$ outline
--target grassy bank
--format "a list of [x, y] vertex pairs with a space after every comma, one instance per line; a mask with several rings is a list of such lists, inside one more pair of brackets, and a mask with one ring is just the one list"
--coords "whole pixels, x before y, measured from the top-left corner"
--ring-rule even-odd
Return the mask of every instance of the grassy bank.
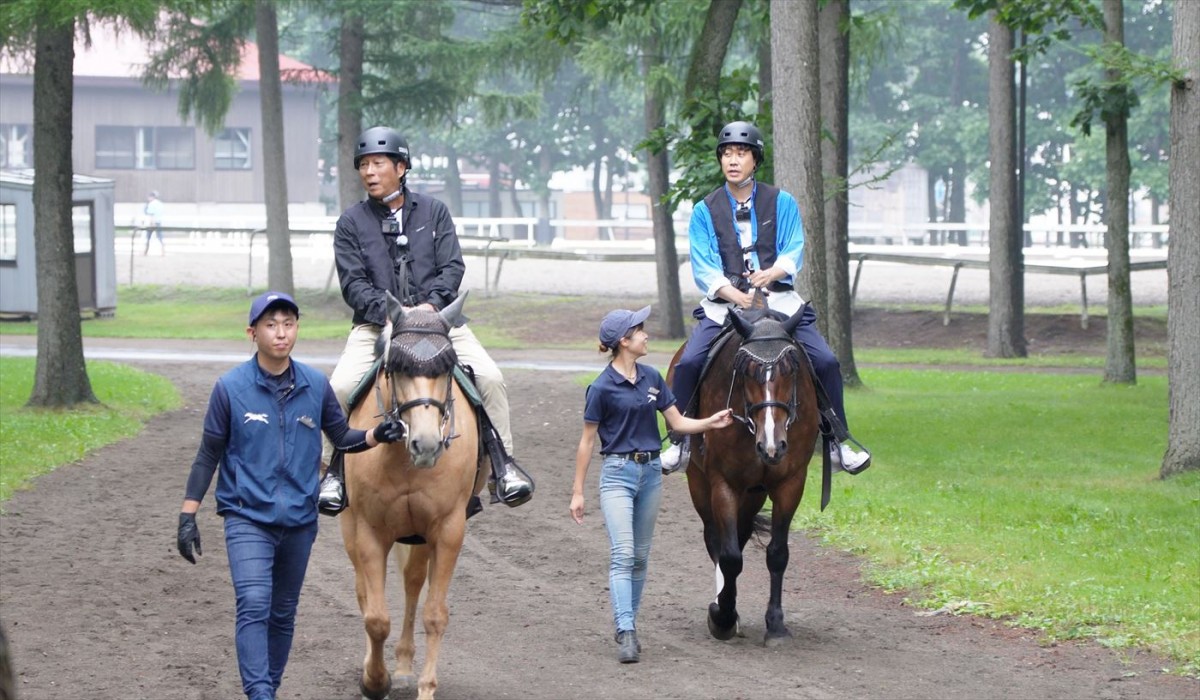
[[832, 504], [825, 513], [818, 512], [819, 470], [814, 469], [797, 525], [819, 531], [828, 542], [865, 556], [867, 579], [888, 590], [902, 590], [916, 605], [1001, 618], [1044, 631], [1047, 640], [1091, 638], [1113, 648], [1146, 646], [1173, 658], [1180, 672], [1200, 674], [1200, 473], [1162, 482], [1158, 477], [1167, 426], [1167, 390], [1165, 377], [1142, 377], [1136, 387], [1103, 386], [1092, 376], [1046, 374], [941, 372], [871, 369], [862, 373], [869, 390], [849, 394], [847, 403], [857, 434], [875, 453], [875, 467], [858, 477], [838, 475]]
[[33, 478], [58, 466], [80, 459], [87, 452], [138, 433], [146, 420], [156, 414], [176, 408], [181, 404], [179, 394], [166, 379], [114, 363], [98, 361], [89, 362], [87, 368], [93, 391], [101, 403], [69, 411], [37, 410], [23, 408], [32, 391], [35, 359], [1, 357], [0, 362], [0, 504], [7, 500], [15, 490], [26, 486]]

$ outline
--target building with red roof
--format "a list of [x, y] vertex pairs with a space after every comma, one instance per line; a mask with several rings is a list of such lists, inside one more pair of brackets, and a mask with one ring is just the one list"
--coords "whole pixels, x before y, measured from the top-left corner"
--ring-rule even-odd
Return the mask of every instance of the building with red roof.
[[[237, 90], [221, 130], [211, 135], [192, 120], [184, 121], [179, 114], [179, 92], [174, 79], [164, 92], [143, 85], [142, 76], [156, 45], [130, 31], [117, 31], [112, 25], [92, 24], [89, 43], [76, 41], [74, 71], [73, 163], [76, 174], [114, 180], [118, 225], [140, 210], [150, 191], [156, 192], [171, 214], [178, 216], [223, 214], [255, 216], [263, 213], [264, 187], [258, 56], [257, 45], [246, 42], [237, 76]], [[320, 203], [318, 96], [322, 90], [333, 88], [333, 77], [301, 62], [281, 55], [289, 207], [298, 214], [325, 214], [325, 206]], [[17, 169], [33, 167], [33, 59], [0, 52], [0, 169]]]

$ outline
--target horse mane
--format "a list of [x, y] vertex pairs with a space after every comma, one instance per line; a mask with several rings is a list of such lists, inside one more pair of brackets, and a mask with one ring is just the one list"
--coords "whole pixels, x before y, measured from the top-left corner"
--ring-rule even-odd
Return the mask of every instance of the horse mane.
[[449, 374], [457, 363], [457, 356], [448, 336], [449, 326], [437, 312], [422, 310], [410, 310], [403, 314], [395, 325], [391, 338], [387, 371], [391, 373], [417, 377], [439, 377]]

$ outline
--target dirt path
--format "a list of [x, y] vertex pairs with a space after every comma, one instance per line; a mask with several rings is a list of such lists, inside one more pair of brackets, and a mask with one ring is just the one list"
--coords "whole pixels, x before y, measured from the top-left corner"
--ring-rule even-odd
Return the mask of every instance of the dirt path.
[[[451, 622], [440, 665], [440, 698], [1070, 698], [1198, 698], [1200, 682], [1160, 674], [1161, 661], [1144, 654], [1120, 654], [1092, 645], [1039, 646], [1034, 635], [968, 617], [920, 616], [897, 595], [884, 595], [861, 584], [857, 560], [794, 535], [783, 605], [795, 639], [769, 651], [761, 645], [767, 585], [763, 551], [750, 546], [739, 600], [746, 637], [722, 644], [708, 637], [704, 620], [713, 578], [682, 477], [668, 480], [639, 627], [644, 647], [642, 663], [623, 667], [616, 662], [606, 585], [607, 541], [598, 511], [593, 468], [585, 525], [577, 527], [567, 516], [574, 450], [581, 421], [582, 389], [562, 373], [508, 370], [519, 454], [539, 483], [534, 502], [515, 511], [493, 506], [473, 520], [451, 591]], [[174, 545], [176, 514], [213, 380], [228, 365], [140, 364], [175, 381], [184, 395], [184, 408], [153, 420], [140, 437], [99, 450], [78, 464], [58, 469], [11, 499], [0, 521], [0, 616], [9, 631], [21, 700], [148, 698], [175, 700], [227, 700], [241, 696], [233, 643], [233, 600], [219, 523], [207, 498], [199, 519], [206, 554], [194, 568], [178, 557]], [[323, 518], [298, 616], [297, 638], [279, 698], [313, 700], [357, 699], [357, 668], [363, 654], [363, 633], [353, 594], [353, 577], [333, 520]]]

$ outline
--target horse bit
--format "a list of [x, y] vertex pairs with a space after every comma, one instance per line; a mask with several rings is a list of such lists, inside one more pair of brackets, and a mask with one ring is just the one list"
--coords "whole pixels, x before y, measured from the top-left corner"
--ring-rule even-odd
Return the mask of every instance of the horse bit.
[[[784, 428], [785, 432], [795, 422], [797, 414], [797, 395], [799, 391], [798, 375], [799, 371], [794, 372], [792, 377], [793, 387], [790, 399], [787, 403], [771, 399], [752, 404], [748, 402], [744, 380], [742, 387], [742, 395], [744, 410], [744, 416], [732, 411], [731, 403], [734, 385], [739, 374], [745, 374], [744, 370], [735, 370], [732, 374], [725, 407], [731, 409], [731, 417], [744, 425], [752, 435], [757, 436], [756, 427], [750, 416], [759, 410], [771, 408], [781, 408], [787, 412], [787, 419]], [[779, 337], [746, 338], [739, 347], [737, 353], [744, 353], [762, 366], [763, 372], [769, 374], [789, 350], [801, 350], [792, 339]], [[753, 343], [774, 342], [785, 341], [785, 343], [773, 359], [768, 360], [756, 355], [747, 347]]]
[[[447, 428], [452, 425], [454, 414], [453, 383], [453, 369], [447, 373], [446, 390], [446, 397], [443, 402], [430, 397], [421, 397], [400, 403], [396, 385], [388, 369], [391, 351], [391, 336], [388, 341], [384, 346], [384, 357], [379, 372], [389, 378], [390, 408], [386, 407], [378, 379], [375, 383], [376, 397], [381, 417], [399, 423], [402, 427], [404, 436], [408, 434], [408, 423], [401, 418], [403, 413], [412, 408], [424, 406], [432, 406], [438, 410], [442, 420], [439, 432], [443, 437], [441, 441], [443, 448], [448, 449], [453, 439], [460, 436], [455, 433], [450, 433]], [[426, 328], [403, 328], [402, 333], [433, 335], [444, 338], [449, 345], [449, 335], [444, 331]]]

